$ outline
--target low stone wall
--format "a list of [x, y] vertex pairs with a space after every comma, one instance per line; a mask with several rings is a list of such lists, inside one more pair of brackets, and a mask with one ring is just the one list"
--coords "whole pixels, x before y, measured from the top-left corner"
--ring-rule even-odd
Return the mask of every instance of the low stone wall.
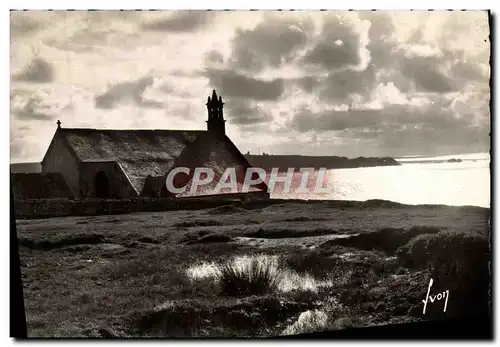
[[[148, 198], [138, 198], [123, 200], [86, 199], [79, 200], [57, 199], [41, 199], [15, 200], [14, 205], [16, 219], [34, 219], [69, 216], [86, 216], [133, 213], [138, 212], [157, 212], [173, 210], [191, 210], [212, 208], [227, 205], [239, 206], [249, 210], [264, 208], [272, 205], [289, 204], [320, 204], [334, 209], [355, 208], [367, 209], [380, 208], [403, 208], [414, 209], [415, 205], [406, 205], [394, 202], [381, 200], [354, 201], [342, 200], [309, 200], [287, 199], [269, 199], [267, 193], [259, 193], [242, 196], [217, 196], [193, 198], [179, 198], [175, 199], [169, 198], [160, 199]], [[419, 205], [423, 207], [453, 208], [445, 205]]]
[[242, 195], [221, 195], [206, 197], [168, 198], [159, 199], [149, 198], [119, 199], [121, 200], [101, 199], [87, 199], [73, 200], [58, 198], [60, 199], [33, 199], [15, 200], [14, 205], [16, 219], [32, 219], [56, 217], [69, 216], [87, 216], [98, 215], [121, 214], [140, 212], [155, 212], [173, 210], [204, 209], [216, 207], [229, 204], [240, 204], [252, 202], [262, 202], [269, 201], [269, 194], [259, 192]]

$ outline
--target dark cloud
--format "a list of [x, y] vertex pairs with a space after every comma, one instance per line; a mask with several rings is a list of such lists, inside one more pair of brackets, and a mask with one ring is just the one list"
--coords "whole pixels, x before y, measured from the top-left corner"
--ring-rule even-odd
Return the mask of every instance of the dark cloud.
[[215, 65], [224, 63], [224, 58], [222, 54], [218, 51], [214, 50], [210, 50], [210, 51], [206, 53], [204, 57], [205, 59], [205, 64], [208, 66], [215, 64]]
[[[438, 154], [458, 152], [483, 151], [489, 148], [489, 122], [478, 126], [474, 124], [473, 114], [466, 114], [462, 117], [457, 117], [452, 110], [439, 107], [424, 109], [413, 109], [406, 106], [393, 106], [380, 110], [360, 110], [312, 112], [306, 109], [300, 111], [290, 122], [291, 129], [304, 133], [327, 133], [331, 131], [336, 131], [336, 136], [341, 137], [343, 146], [351, 140], [357, 144], [351, 149], [343, 147], [342, 152], [346, 155], [385, 155], [394, 156], [426, 153], [431, 154]], [[339, 146], [325, 144], [320, 150], [325, 152], [329, 148], [334, 151], [341, 150]]]
[[376, 85], [375, 69], [370, 66], [365, 70], [361, 71], [349, 70], [343, 70], [336, 73], [330, 73], [321, 86], [319, 94], [321, 100], [332, 103], [350, 103], [352, 100], [351, 96], [355, 93], [367, 99]]
[[371, 44], [373, 41], [390, 38], [394, 34], [395, 29], [392, 17], [390, 13], [379, 11], [359, 11], [358, 14], [361, 20], [368, 20], [370, 23], [370, 27], [368, 33]]
[[459, 83], [459, 86], [462, 87], [471, 81], [480, 82], [487, 84], [489, 83], [489, 78], [488, 74], [482, 71], [478, 64], [474, 64], [473, 62], [462, 59], [455, 59], [454, 63], [452, 64], [450, 73], [454, 80]]
[[230, 123], [240, 126], [245, 126], [254, 125], [267, 122], [271, 122], [273, 118], [265, 109], [254, 104], [241, 100], [231, 100], [226, 103], [225, 109], [227, 110], [225, 118], [229, 120]]
[[345, 42], [343, 41], [338, 44], [334, 42], [322, 42], [318, 44], [306, 54], [303, 61], [307, 64], [319, 66], [327, 70], [340, 69], [352, 66], [357, 66], [360, 62], [360, 58], [356, 46], [353, 42]]
[[294, 79], [293, 82], [296, 82], [299, 87], [303, 90], [308, 93], [312, 93], [317, 87], [319, 83], [318, 78], [317, 76], [307, 76], [296, 79]]
[[440, 108], [430, 109], [425, 109], [411, 108], [405, 105], [394, 105], [379, 109], [360, 109], [338, 110], [327, 110], [315, 113], [307, 109], [303, 109], [296, 114], [292, 119], [290, 124], [293, 129], [301, 132], [318, 131], [337, 131], [349, 129], [366, 128], [394, 127], [395, 126], [405, 128], [409, 127], [414, 129], [427, 128], [444, 130], [469, 126], [473, 119], [473, 115], [466, 115], [460, 118], [455, 116], [451, 109], [444, 109]]
[[352, 102], [354, 94], [357, 94], [368, 101], [372, 91], [377, 84], [376, 71], [373, 66], [369, 66], [364, 71], [358, 71], [349, 69], [330, 73], [325, 77], [320, 77], [312, 75], [290, 80], [288, 81], [296, 84], [302, 90], [307, 93], [318, 95], [321, 101], [330, 104], [348, 104]]
[[12, 37], [22, 36], [24, 35], [33, 33], [37, 31], [41, 28], [41, 24], [38, 22], [28, 17], [26, 17], [22, 11], [12, 11], [10, 14], [10, 32]]
[[387, 67], [391, 63], [393, 51], [392, 51], [395, 47], [394, 42], [390, 40], [395, 30], [392, 15], [383, 12], [361, 11], [359, 15], [361, 19], [370, 21], [370, 27], [368, 33], [369, 42], [366, 47], [370, 52], [371, 62], [375, 67], [380, 68]]
[[353, 24], [343, 20], [337, 16], [329, 16], [325, 18], [322, 30], [320, 41], [311, 49], [307, 52], [303, 58], [303, 63], [321, 68], [327, 70], [335, 70], [358, 66], [361, 62], [361, 40], [360, 35], [356, 30]]
[[11, 110], [12, 114], [17, 118], [23, 120], [41, 120], [41, 121], [53, 119], [56, 116], [47, 111], [47, 107], [43, 104], [43, 100], [39, 96], [33, 95], [28, 100], [23, 106], [19, 107], [12, 107]]
[[427, 153], [434, 154], [465, 152], [488, 151], [490, 139], [488, 129], [483, 127], [456, 127], [449, 129], [437, 129], [429, 127], [419, 128], [401, 128], [400, 130], [392, 132], [385, 132], [378, 139], [378, 143], [380, 147], [384, 148], [385, 152], [391, 155], [403, 155]]
[[265, 21], [259, 24], [255, 29], [249, 30], [238, 30], [235, 37], [232, 42], [233, 51], [230, 61], [230, 65], [237, 69], [243, 69], [249, 71], [261, 71], [265, 66], [277, 67], [293, 59], [298, 51], [305, 46], [313, 28], [312, 24], [309, 20], [301, 21], [275, 19]]
[[441, 93], [450, 92], [454, 90], [453, 82], [440, 70], [441, 61], [432, 56], [428, 57], [423, 57], [416, 56], [412, 57], [402, 57], [399, 62], [399, 65], [401, 73], [414, 82], [416, 91]]
[[389, 68], [384, 69], [377, 69], [377, 80], [379, 83], [386, 84], [393, 83], [396, 88], [400, 91], [405, 93], [415, 91], [412, 89], [415, 84], [404, 75], [402, 73], [399, 69]]
[[13, 80], [34, 83], [51, 83], [54, 79], [54, 72], [52, 66], [46, 61], [40, 58], [34, 58], [21, 72], [13, 76]]
[[177, 12], [166, 18], [153, 21], [143, 24], [143, 28], [147, 30], [182, 33], [183, 32], [193, 32], [203, 28], [210, 23], [214, 15], [212, 12], [201, 10], [186, 10]]
[[[370, 51], [371, 63], [375, 68], [388, 70], [381, 77], [380, 82], [393, 82], [398, 89], [404, 92], [410, 91], [443, 93], [453, 91], [463, 87], [467, 82], [455, 80], [458, 75], [463, 74], [472, 79], [480, 78], [481, 73], [478, 69], [476, 63], [470, 61], [466, 62], [455, 56], [456, 52], [447, 51], [445, 46], [440, 46], [440, 52], [434, 55], [420, 56], [416, 53], [408, 52], [412, 45], [421, 45], [423, 41], [423, 35], [424, 26], [416, 28], [406, 43], [406, 47], [402, 46], [397, 40], [391, 40], [394, 30], [393, 19], [391, 15], [381, 12], [368, 13], [362, 12], [359, 17], [369, 20], [371, 24], [369, 31], [369, 43], [366, 48]], [[463, 63], [452, 66], [451, 77], [443, 72], [446, 65], [455, 60], [459, 60]]]
[[143, 95], [147, 88], [151, 86], [154, 82], [153, 77], [147, 76], [134, 81], [120, 83], [110, 86], [108, 90], [102, 94], [95, 97], [95, 104], [97, 108], [103, 108], [107, 109], [115, 107], [118, 104], [124, 102], [132, 102], [136, 105], [142, 107], [155, 108], [159, 108], [163, 107], [163, 104], [159, 102], [145, 99]]
[[226, 97], [244, 98], [263, 101], [276, 101], [282, 96], [284, 89], [284, 80], [280, 78], [268, 81], [251, 78], [231, 70], [207, 69], [205, 73], [209, 80], [210, 85]]
[[292, 129], [300, 132], [319, 131], [336, 131], [352, 128], [376, 126], [382, 121], [387, 118], [382, 116], [381, 111], [365, 110], [354, 110], [342, 111], [328, 110], [316, 113], [306, 108], [301, 110], [294, 115], [290, 124]]

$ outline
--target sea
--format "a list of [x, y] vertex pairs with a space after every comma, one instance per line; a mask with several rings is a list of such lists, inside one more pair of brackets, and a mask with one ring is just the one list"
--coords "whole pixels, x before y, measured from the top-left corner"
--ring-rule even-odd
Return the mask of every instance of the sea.
[[[470, 154], [439, 156], [413, 156], [394, 158], [403, 165], [397, 166], [388, 166], [327, 170], [325, 175], [324, 186], [330, 188], [328, 193], [317, 193], [312, 190], [306, 193], [298, 192], [292, 189], [287, 193], [280, 189], [271, 193], [271, 198], [284, 199], [298, 199], [345, 200], [363, 201], [373, 199], [387, 200], [411, 205], [428, 204], [439, 204], [455, 206], [471, 206], [490, 207], [490, 153], [475, 153]], [[450, 163], [450, 159], [461, 159]]]

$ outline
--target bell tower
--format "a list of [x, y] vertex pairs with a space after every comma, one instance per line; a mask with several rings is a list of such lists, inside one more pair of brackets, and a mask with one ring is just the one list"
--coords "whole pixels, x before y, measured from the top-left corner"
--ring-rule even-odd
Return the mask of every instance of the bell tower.
[[217, 97], [217, 94], [215, 90], [213, 90], [212, 97], [209, 96], [206, 104], [208, 111], [207, 130], [211, 133], [218, 136], [225, 136], [225, 121], [223, 117], [223, 104], [221, 96]]

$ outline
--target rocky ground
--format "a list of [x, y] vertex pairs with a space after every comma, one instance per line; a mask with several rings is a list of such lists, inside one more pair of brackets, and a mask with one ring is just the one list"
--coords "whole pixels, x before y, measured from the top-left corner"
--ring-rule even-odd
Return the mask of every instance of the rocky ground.
[[[250, 210], [235, 205], [195, 211], [176, 211], [90, 217], [70, 217], [17, 221], [26, 312], [29, 336], [90, 337], [131, 336], [267, 336], [434, 319], [489, 311], [489, 209], [473, 207], [413, 206], [385, 203], [347, 207], [326, 201], [319, 204], [281, 204]], [[253, 262], [265, 263], [279, 281], [276, 286], [263, 292], [229, 295], [221, 289], [220, 267], [225, 265], [244, 267]], [[423, 304], [431, 277], [433, 281], [431, 296], [449, 290], [447, 310], [443, 312], [444, 300], [429, 302], [424, 316]]]

